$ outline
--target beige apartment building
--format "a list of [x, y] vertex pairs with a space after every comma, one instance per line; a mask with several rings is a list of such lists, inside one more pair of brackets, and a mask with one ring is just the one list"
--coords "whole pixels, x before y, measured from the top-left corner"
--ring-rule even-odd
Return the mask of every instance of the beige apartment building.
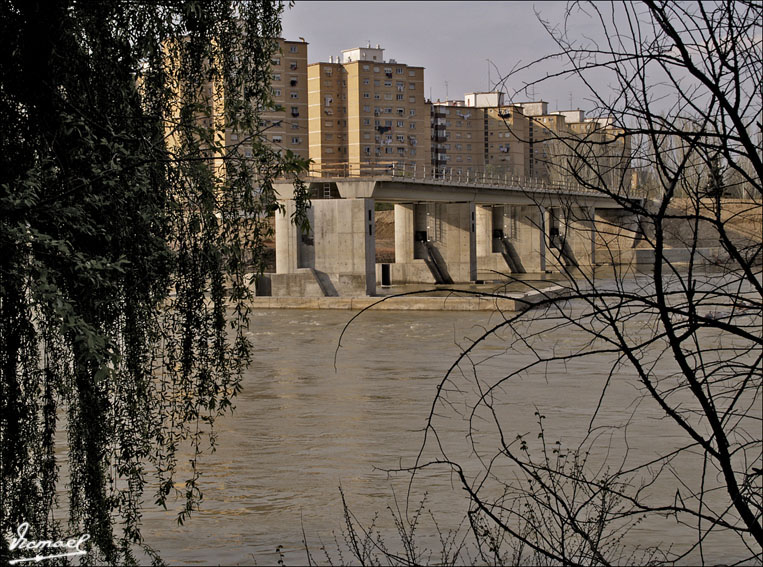
[[[272, 82], [271, 87], [275, 109], [264, 111], [261, 115], [263, 126], [263, 136], [272, 148], [285, 151], [290, 150], [301, 158], [307, 159], [309, 155], [308, 100], [307, 64], [308, 52], [308, 43], [301, 41], [291, 41], [278, 38], [279, 50], [271, 59]], [[251, 156], [251, 144], [247, 143], [248, 133], [229, 130], [225, 132], [227, 146], [239, 144], [244, 155]]]
[[370, 46], [343, 50], [340, 62], [314, 63], [308, 67], [309, 99], [311, 133], [310, 156], [315, 163], [314, 167], [341, 174], [362, 175], [382, 172], [391, 166], [413, 169], [430, 165], [430, 123], [429, 110], [424, 97], [424, 69], [384, 59], [384, 49], [377, 45], [374, 49]]
[[[271, 59], [271, 86], [273, 107], [261, 112], [262, 139], [274, 149], [281, 151], [290, 150], [303, 159], [309, 158], [309, 139], [307, 101], [307, 70], [308, 44], [304, 41], [290, 41], [278, 38], [278, 50]], [[224, 153], [238, 152], [243, 157], [252, 157], [252, 133], [223, 127], [223, 116], [226, 100], [226, 94], [219, 81], [208, 81], [199, 93], [202, 109], [197, 112], [196, 119], [200, 125], [213, 128], [216, 141], [224, 145], [224, 150], [215, 154], [214, 167], [224, 176]], [[169, 144], [180, 145], [177, 132], [168, 127]], [[177, 54], [168, 43], [168, 61], [170, 65], [177, 64]], [[174, 107], [173, 112], [180, 111]]]

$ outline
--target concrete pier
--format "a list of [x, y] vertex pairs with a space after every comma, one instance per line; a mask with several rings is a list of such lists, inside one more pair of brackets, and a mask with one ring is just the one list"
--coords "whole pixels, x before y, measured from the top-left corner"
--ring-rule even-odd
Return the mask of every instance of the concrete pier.
[[328, 199], [313, 201], [308, 213], [311, 231], [304, 235], [290, 220], [296, 206], [293, 200], [283, 201], [285, 210], [276, 214], [276, 274], [271, 275], [271, 287], [273, 296], [300, 296], [307, 297], [349, 295], [373, 295], [375, 291], [374, 199]]
[[473, 203], [427, 203], [423, 204], [395, 204], [395, 263], [390, 266], [391, 283], [438, 283], [469, 282], [477, 279], [476, 245], [475, 234], [475, 212]]

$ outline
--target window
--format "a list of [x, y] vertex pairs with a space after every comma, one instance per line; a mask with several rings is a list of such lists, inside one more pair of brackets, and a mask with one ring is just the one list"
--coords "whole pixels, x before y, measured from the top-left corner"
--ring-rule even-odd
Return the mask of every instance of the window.
[[[416, 100], [414, 96], [410, 96], [409, 98], [409, 102], [411, 103], [415, 103], [415, 99]], [[402, 97], [402, 95], [399, 96]]]
[[397, 74], [401, 74], [402, 76], [403, 72], [403, 69], [401, 68], [396, 68], [396, 72]]
[[297, 62], [293, 61], [291, 61], [290, 64], [290, 70], [297, 70], [298, 67]]
[[364, 71], [368, 71], [370, 67], [368, 66], [370, 65], [363, 65], [363, 69]]
[[279, 89], [274, 89], [274, 96], [281, 96], [281, 90]]
[[327, 127], [332, 127], [333, 125], [333, 121], [329, 120], [325, 120], [327, 121], [324, 121], [324, 126]]
[[369, 79], [365, 78], [367, 79], [363, 79], [363, 85], [369, 85]]
[[273, 135], [272, 140], [274, 143], [278, 143], [282, 142], [282, 137], [280, 136], [274, 136]]
[[384, 113], [392, 113], [392, 109], [393, 108], [388, 107], [384, 108]]
[[397, 111], [398, 115], [403, 116], [404, 116], [405, 112], [405, 109], [403, 108], [397, 108]]
[[300, 127], [301, 126], [297, 123], [291, 123], [291, 128], [295, 130], [298, 130]]
[[373, 70], [375, 72], [379, 72], [380, 70], [380, 68], [376, 66], [375, 66]]
[[365, 146], [367, 147], [364, 147], [364, 152], [366, 155], [370, 155], [371, 153], [371, 148], [369, 146]]
[[333, 153], [333, 149], [331, 148], [325, 148], [324, 151], [327, 154]]
[[384, 99], [387, 100], [392, 100], [392, 94], [390, 93], [385, 93], [384, 95]]
[[329, 133], [325, 134], [325, 140], [329, 140], [333, 139], [333, 135]]
[[298, 97], [298, 92], [291, 92], [290, 94], [290, 98], [295, 99], [299, 98]]
[[290, 46], [290, 52], [293, 53], [297, 53], [298, 51], [298, 50], [297, 46]]
[[415, 83], [409, 83], [409, 90], [415, 90]]
[[280, 81], [281, 79], [281, 75], [276, 73], [277, 74], [273, 74], [272, 79], [273, 77], [273, 81]]
[[297, 84], [298, 82], [296, 77], [290, 77], [290, 86], [294, 87], [298, 85]]
[[370, 119], [366, 118], [364, 118], [363, 121], [363, 125], [368, 126], [370, 125]]
[[402, 94], [397, 94], [396, 96], [396, 100], [401, 101], [404, 99], [404, 95]]
[[291, 107], [291, 115], [294, 117], [298, 117], [299, 115], [299, 108], [297, 107]]
[[410, 116], [414, 116], [415, 114], [415, 109], [410, 109], [409, 114]]
[[380, 84], [380, 80], [376, 79], [374, 81], [374, 86], [379, 87], [381, 83]]
[[363, 108], [363, 112], [369, 112], [371, 111], [371, 107], [368, 105], [364, 105]]
[[409, 70], [409, 76], [414, 77], [415, 75], [415, 71], [413, 70]]
[[415, 122], [410, 122], [409, 124], [409, 128], [411, 129], [415, 129], [416, 125], [415, 126]]
[[333, 102], [333, 97], [327, 95], [325, 96], [324, 97], [324, 106], [331, 106], [331, 105]]
[[405, 155], [405, 148], [400, 147], [396, 149], [399, 155]]
[[292, 137], [291, 142], [292, 140], [292, 144], [297, 144], [301, 143], [301, 139], [302, 138], [294, 136], [296, 137]]
[[390, 81], [384, 81], [384, 86], [386, 87], [390, 87], [392, 86], [392, 82]]
[[232, 133], [230, 137], [232, 141], [237, 141], [239, 137], [238, 134], [234, 133]]
[[364, 132], [363, 137], [365, 139], [370, 139], [370, 133], [368, 132]]
[[370, 94], [368, 92], [364, 92], [363, 94], [363, 98], [370, 98]]
[[397, 135], [397, 138], [396, 138], [399, 143], [404, 143], [405, 141], [405, 137], [402, 135]]
[[401, 127], [400, 128], [404, 127], [404, 121], [400, 120], [398, 120], [397, 123], [397, 127]]
[[280, 58], [273, 58], [271, 59], [271, 63], [273, 66], [277, 66], [280, 65]]
[[374, 95], [374, 99], [376, 100], [380, 100], [381, 97], [379, 93], [375, 93]]
[[393, 153], [393, 148], [389, 147], [385, 147], [385, 154], [389, 154]]
[[467, 151], [471, 151], [472, 147], [471, 144], [467, 144], [466, 147]]
[[325, 68], [324, 71], [327, 76], [331, 76], [333, 72], [334, 71], [330, 68]]
[[388, 127], [392, 127], [392, 120], [385, 120], [385, 126]]

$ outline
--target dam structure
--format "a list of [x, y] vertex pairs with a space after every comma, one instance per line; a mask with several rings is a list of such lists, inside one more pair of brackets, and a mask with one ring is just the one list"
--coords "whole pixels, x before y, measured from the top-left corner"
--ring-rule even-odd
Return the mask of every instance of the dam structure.
[[[258, 290], [258, 294], [279, 297], [359, 297], [376, 295], [377, 285], [473, 283], [498, 278], [497, 274], [538, 273], [558, 272], [571, 267], [583, 269], [596, 264], [597, 225], [618, 226], [632, 235], [638, 232], [638, 222], [623, 216], [624, 212], [614, 199], [571, 185], [555, 185], [507, 177], [467, 176], [448, 174], [433, 168], [418, 172], [389, 168], [380, 174], [359, 177], [318, 175], [304, 178], [311, 197], [309, 232], [304, 233], [291, 221], [294, 212], [293, 187], [290, 183], [275, 184], [283, 210], [277, 212], [275, 224], [276, 270]], [[394, 263], [377, 264], [375, 250], [375, 207], [376, 203], [388, 203], [394, 206]]]

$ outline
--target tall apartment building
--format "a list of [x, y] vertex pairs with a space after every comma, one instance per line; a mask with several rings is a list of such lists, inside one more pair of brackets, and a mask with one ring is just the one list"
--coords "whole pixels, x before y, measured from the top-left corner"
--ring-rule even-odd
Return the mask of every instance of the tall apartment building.
[[[273, 100], [277, 109], [264, 111], [261, 115], [264, 129], [264, 138], [274, 149], [291, 151], [306, 160], [309, 156], [308, 95], [307, 69], [308, 43], [301, 41], [291, 41], [278, 38], [279, 51], [271, 58], [272, 86]], [[226, 131], [226, 145], [241, 143], [245, 155], [251, 155], [251, 145], [246, 143], [247, 133], [242, 132]]]
[[308, 67], [310, 121], [312, 137], [309, 156], [314, 160], [316, 168], [332, 172], [360, 175], [380, 172], [392, 164], [420, 167], [430, 166], [430, 118], [424, 95], [424, 68], [399, 63], [393, 59], [384, 61], [383, 50], [378, 44], [375, 49], [370, 46], [343, 50], [340, 62], [316, 63]]

